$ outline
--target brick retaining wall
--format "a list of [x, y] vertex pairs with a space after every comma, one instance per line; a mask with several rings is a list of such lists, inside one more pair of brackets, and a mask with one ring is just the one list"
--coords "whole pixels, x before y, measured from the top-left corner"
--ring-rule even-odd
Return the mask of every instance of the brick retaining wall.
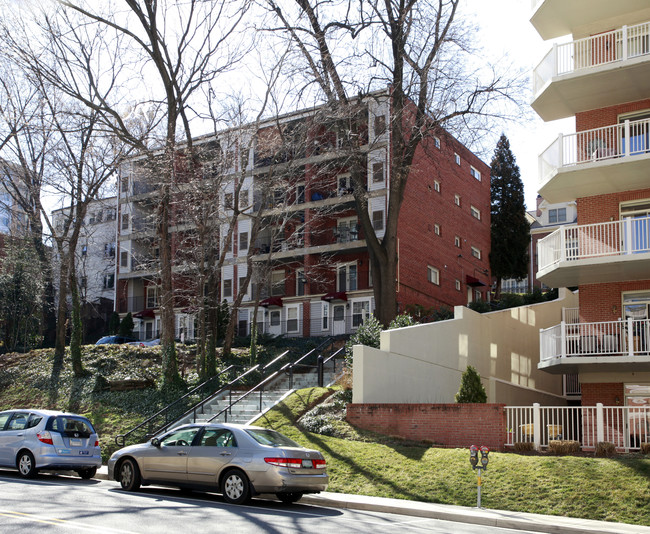
[[506, 416], [503, 404], [347, 404], [347, 421], [355, 427], [406, 439], [427, 441], [446, 447], [468, 447], [473, 444], [479, 446], [487, 446], [491, 449], [503, 450], [506, 438]]

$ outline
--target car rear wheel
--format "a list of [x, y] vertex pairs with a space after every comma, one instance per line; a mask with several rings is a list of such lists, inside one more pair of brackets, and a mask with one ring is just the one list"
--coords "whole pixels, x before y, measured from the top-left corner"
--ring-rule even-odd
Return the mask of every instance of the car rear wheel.
[[276, 497], [282, 502], [286, 504], [291, 504], [296, 502], [300, 500], [303, 496], [303, 492], [287, 492], [283, 493], [276, 493]]
[[250, 499], [250, 484], [245, 474], [239, 470], [231, 469], [225, 473], [222, 482], [222, 493], [224, 498], [228, 503], [235, 504], [242, 504], [248, 502]]
[[140, 488], [141, 480], [139, 469], [134, 460], [128, 458], [123, 460], [119, 467], [119, 480], [122, 488], [127, 491], [136, 491]]
[[18, 455], [16, 464], [20, 475], [25, 478], [30, 478], [34, 477], [37, 473], [37, 469], [35, 467], [35, 462], [34, 457], [31, 452], [27, 451], [23, 451]]
[[90, 468], [85, 468], [77, 470], [77, 474], [83, 479], [86, 480], [90, 479], [94, 477], [97, 471], [97, 467], [94, 467]]

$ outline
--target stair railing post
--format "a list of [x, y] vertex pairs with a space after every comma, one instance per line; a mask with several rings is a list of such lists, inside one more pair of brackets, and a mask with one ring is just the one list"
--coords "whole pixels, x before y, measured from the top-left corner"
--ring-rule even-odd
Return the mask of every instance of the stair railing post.
[[263, 388], [260, 388], [259, 406], [259, 412], [262, 412], [263, 396]]
[[317, 369], [318, 383], [318, 387], [323, 387], [324, 377], [323, 366], [323, 362], [324, 360], [322, 354], [318, 356], [317, 361]]
[[293, 389], [293, 366], [291, 366], [289, 370], [289, 389]]

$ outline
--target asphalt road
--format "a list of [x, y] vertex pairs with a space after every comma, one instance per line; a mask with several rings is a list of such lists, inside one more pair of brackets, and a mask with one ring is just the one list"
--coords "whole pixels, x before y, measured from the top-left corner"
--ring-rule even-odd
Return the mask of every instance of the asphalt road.
[[284, 505], [276, 501], [255, 499], [247, 506], [227, 505], [219, 494], [182, 493], [178, 490], [148, 487], [136, 493], [128, 493], [121, 490], [116, 482], [93, 480], [85, 481], [71, 477], [42, 474], [32, 480], [23, 480], [15, 473], [3, 470], [0, 474], [0, 533], [23, 534], [37, 532], [93, 532], [98, 534], [119, 533], [188, 533], [253, 534], [266, 533], [281, 534], [374, 533], [455, 533], [515, 534], [520, 531], [392, 514], [352, 510], [333, 509], [309, 505]]

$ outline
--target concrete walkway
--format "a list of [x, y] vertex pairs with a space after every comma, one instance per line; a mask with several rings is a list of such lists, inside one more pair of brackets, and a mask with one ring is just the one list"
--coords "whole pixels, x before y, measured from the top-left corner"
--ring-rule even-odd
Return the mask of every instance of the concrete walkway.
[[[391, 513], [496, 527], [557, 534], [650, 534], [650, 527], [617, 523], [535, 514], [427, 503], [405, 500], [324, 492], [319, 494], [305, 495], [299, 503], [326, 507]], [[104, 465], [97, 473], [96, 479], [107, 479], [107, 469]]]

